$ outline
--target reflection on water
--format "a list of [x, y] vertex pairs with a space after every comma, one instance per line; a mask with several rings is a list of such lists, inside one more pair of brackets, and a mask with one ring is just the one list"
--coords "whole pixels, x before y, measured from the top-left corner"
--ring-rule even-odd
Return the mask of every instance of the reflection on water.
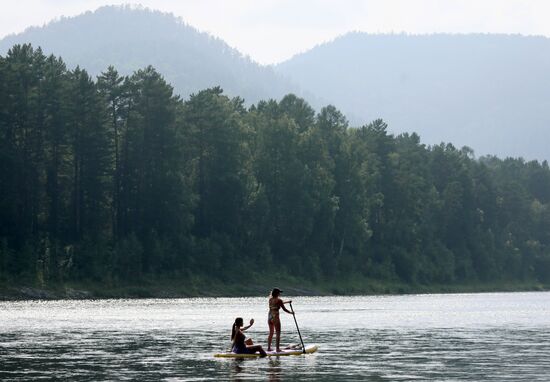
[[[550, 374], [550, 293], [503, 293], [499, 294], [481, 294], [369, 297], [296, 297], [294, 306], [305, 343], [320, 343], [320, 351], [313, 355], [260, 359], [215, 359], [211, 354], [228, 349], [231, 324], [236, 316], [256, 319], [256, 323], [248, 332], [258, 343], [265, 344], [268, 326], [262, 319], [266, 314], [266, 300], [261, 298], [217, 299], [127, 300], [33, 302], [0, 302], [0, 379], [15, 380], [50, 378], [73, 380], [236, 380], [362, 380], [383, 381], [406, 380], [440, 380], [547, 381]], [[298, 338], [291, 316], [283, 315], [283, 343], [297, 342]]]

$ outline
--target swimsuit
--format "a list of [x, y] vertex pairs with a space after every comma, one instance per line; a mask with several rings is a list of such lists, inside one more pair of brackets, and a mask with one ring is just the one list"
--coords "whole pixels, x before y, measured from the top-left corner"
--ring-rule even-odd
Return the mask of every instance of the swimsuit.
[[232, 352], [238, 354], [249, 354], [254, 353], [246, 346], [245, 341], [246, 336], [241, 332], [237, 331], [235, 340], [232, 348]]
[[279, 319], [279, 310], [280, 308], [278, 304], [272, 304], [270, 299], [269, 307], [268, 318], [268, 322], [273, 322], [276, 320], [274, 319]]

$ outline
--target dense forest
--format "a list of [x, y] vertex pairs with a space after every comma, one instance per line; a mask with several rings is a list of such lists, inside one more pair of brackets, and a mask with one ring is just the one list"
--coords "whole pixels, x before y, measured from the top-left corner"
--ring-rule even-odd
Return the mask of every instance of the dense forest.
[[287, 274], [313, 281], [345, 279], [354, 275], [377, 280], [396, 280], [412, 284], [443, 284], [500, 281], [550, 281], [550, 170], [547, 162], [491, 157], [475, 158], [472, 149], [445, 144], [425, 146], [416, 134], [391, 135], [382, 119], [357, 128], [350, 128], [344, 115], [331, 105], [316, 112], [303, 100], [289, 93], [279, 101], [266, 100], [245, 108], [243, 99], [226, 97], [219, 86], [202, 90], [183, 100], [152, 66], [123, 77], [111, 66], [94, 79], [83, 69], [68, 70], [62, 60], [26, 45], [15, 45], [0, 61], [0, 278], [7, 282], [47, 284], [76, 280], [114, 284], [164, 278], [183, 279], [199, 275], [229, 283], [264, 274]]

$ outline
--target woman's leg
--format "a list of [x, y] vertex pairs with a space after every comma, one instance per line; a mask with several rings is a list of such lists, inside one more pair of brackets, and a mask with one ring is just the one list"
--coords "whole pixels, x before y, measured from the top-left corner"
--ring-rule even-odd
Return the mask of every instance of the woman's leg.
[[277, 352], [281, 352], [280, 345], [281, 327], [281, 324], [279, 319], [276, 319], [274, 323], [276, 334], [276, 350]]
[[254, 345], [253, 340], [251, 338], [247, 338], [245, 341], [245, 344], [248, 345]]
[[261, 356], [265, 356], [267, 355], [265, 351], [263, 349], [261, 345], [254, 345], [252, 346], [247, 346], [248, 350], [252, 353], [260, 352]]
[[268, 339], [267, 344], [268, 342], [268, 346], [267, 350], [270, 351], [271, 351], [271, 347], [274, 330], [274, 325], [272, 321], [273, 320], [268, 320], [269, 332]]

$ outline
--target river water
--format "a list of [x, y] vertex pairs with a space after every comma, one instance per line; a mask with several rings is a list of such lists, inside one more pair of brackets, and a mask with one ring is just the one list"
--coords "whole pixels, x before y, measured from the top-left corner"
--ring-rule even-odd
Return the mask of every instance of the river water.
[[[262, 359], [218, 359], [211, 355], [229, 348], [230, 328], [235, 317], [255, 318], [256, 324], [246, 333], [260, 343], [266, 343], [267, 298], [198, 298], [194, 299], [0, 302], [0, 380], [27, 380], [31, 379], [176, 381], [221, 380], [355, 380], [388, 381], [415, 380], [461, 381], [550, 381], [550, 292], [502, 293], [349, 297], [293, 297], [293, 305], [305, 344], [320, 344], [319, 352], [309, 355]], [[282, 313], [283, 343], [294, 343], [299, 341], [292, 316]]]

